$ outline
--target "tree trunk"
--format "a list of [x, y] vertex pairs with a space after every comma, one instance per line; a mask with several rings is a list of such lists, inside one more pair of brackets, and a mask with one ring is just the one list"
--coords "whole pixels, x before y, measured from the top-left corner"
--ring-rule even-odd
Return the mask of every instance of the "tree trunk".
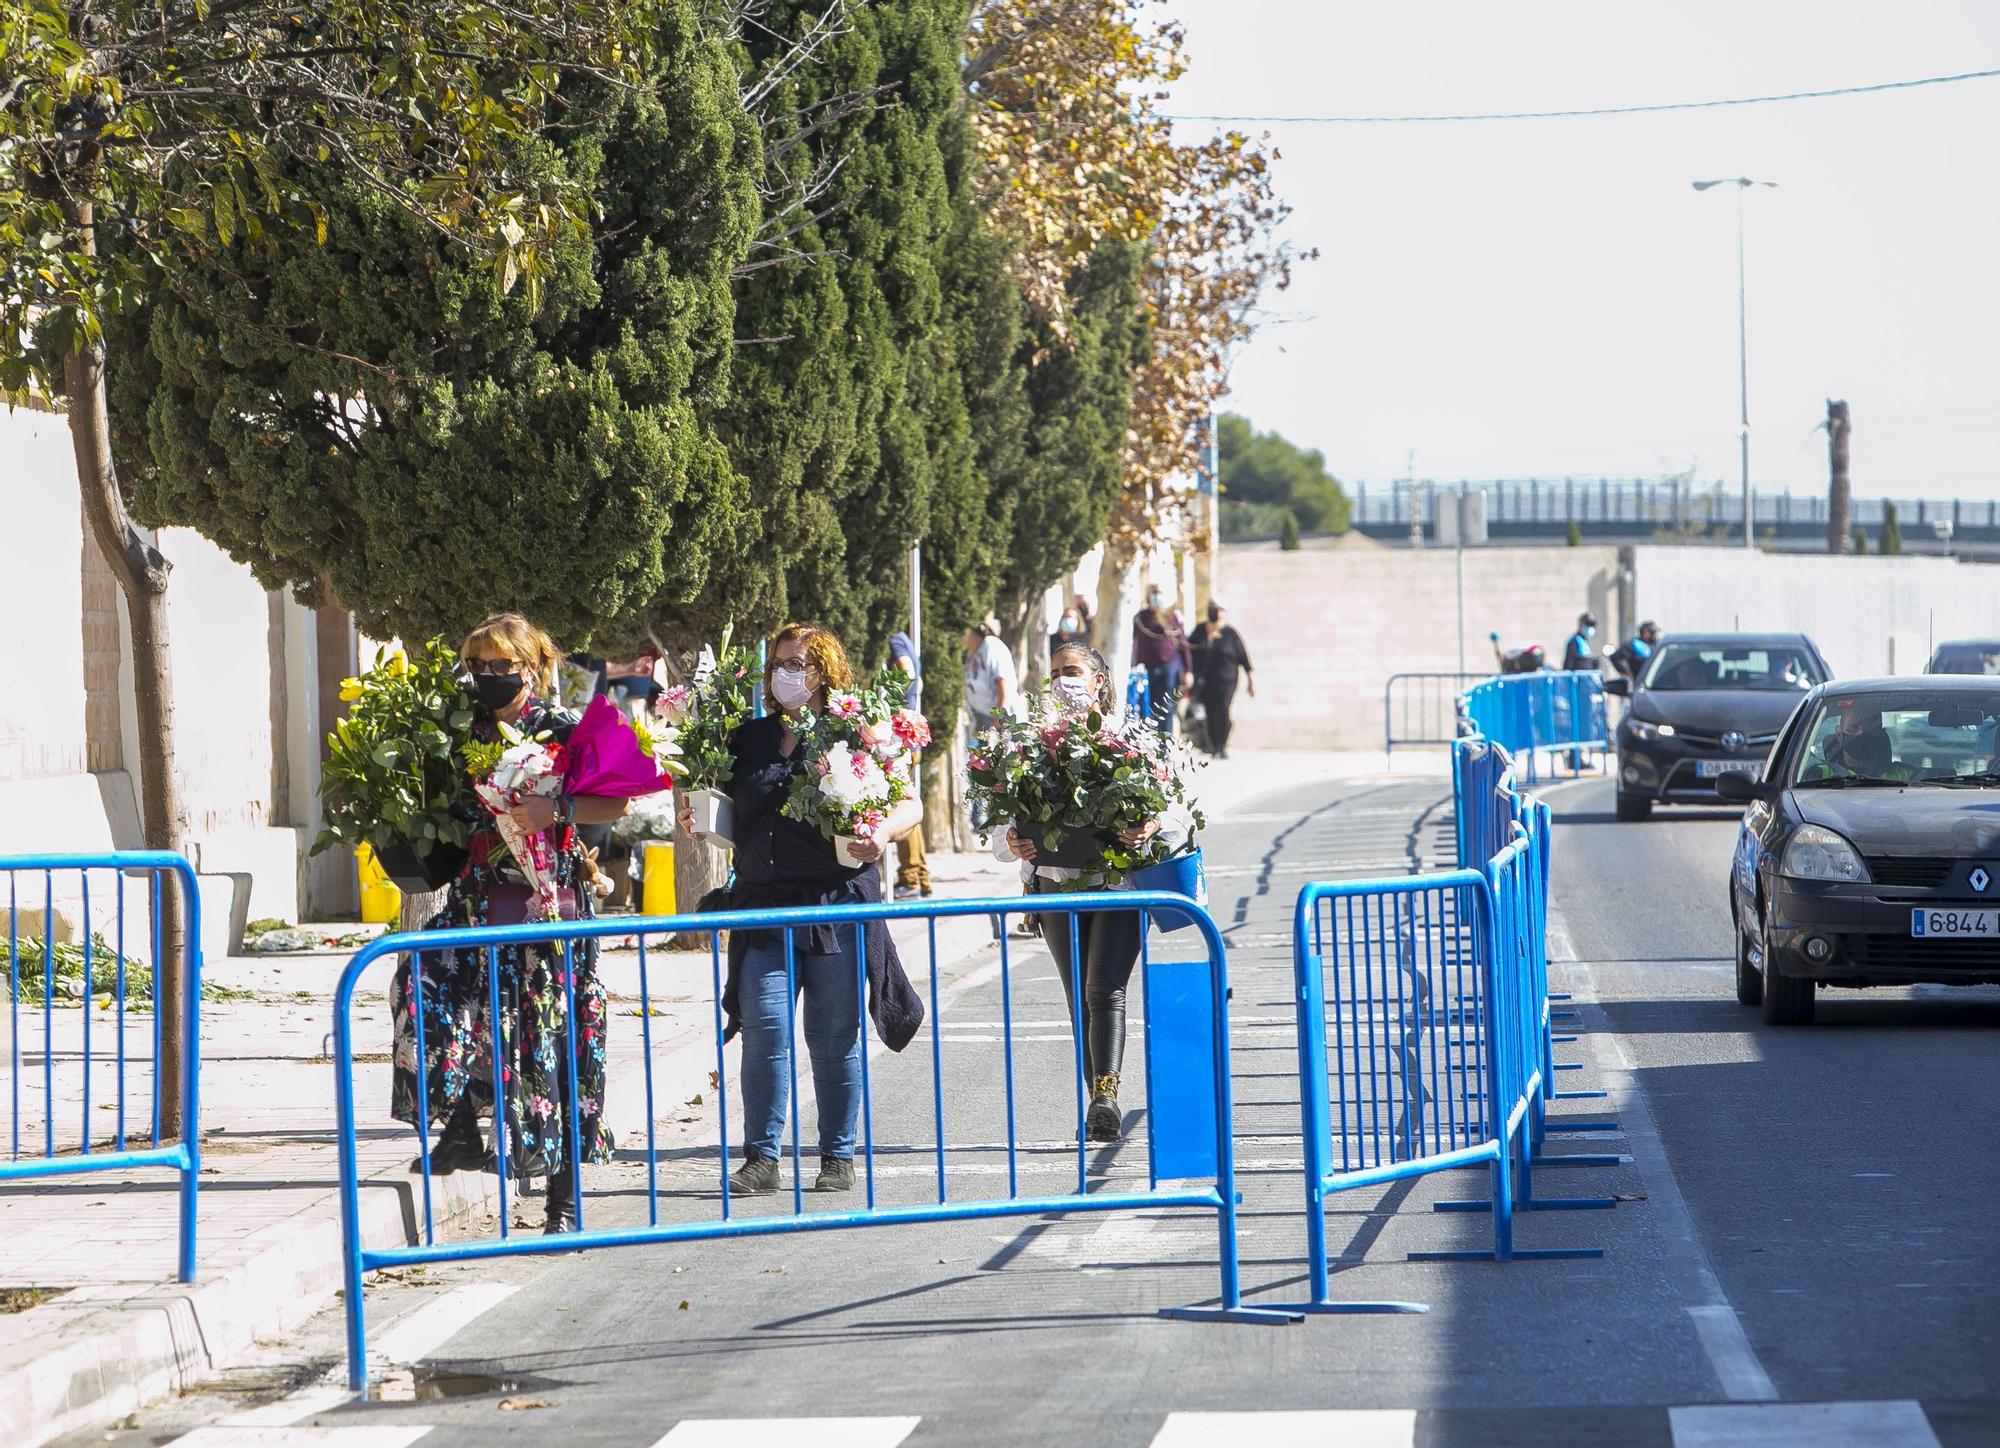
[[[675, 907], [676, 914], [691, 914], [703, 896], [727, 883], [730, 856], [728, 851], [693, 840], [676, 826], [674, 845]], [[670, 937], [665, 942], [669, 950], [708, 950], [710, 937], [704, 932], [683, 932]]]
[[1849, 442], [1851, 427], [1848, 402], [1829, 399], [1827, 403], [1827, 424], [1830, 472], [1828, 522], [1828, 552], [1835, 554], [1847, 552], [1852, 536], [1851, 505], [1851, 485], [1849, 473]]
[[[68, 415], [84, 512], [95, 541], [117, 579], [126, 601], [132, 638], [144, 841], [148, 849], [186, 854], [187, 817], [176, 767], [173, 689], [166, 591], [171, 565], [131, 522], [116, 474], [110, 443], [104, 350], [100, 342], [71, 354], [63, 363]], [[163, 1138], [181, 1134], [184, 1087], [181, 1064], [186, 1035], [187, 908], [176, 889], [161, 891], [161, 959], [155, 962], [161, 1042], [155, 1073]], [[90, 250], [90, 213], [86, 206], [70, 218]]]
[[1025, 623], [1022, 651], [1019, 656], [1024, 689], [1033, 689], [1047, 680], [1049, 667], [1048, 640], [1051, 631], [1044, 588], [1033, 595], [1025, 611]]
[[1095, 632], [1099, 648], [1110, 664], [1114, 697], [1119, 708], [1123, 707], [1126, 678], [1131, 662], [1131, 627], [1127, 612], [1127, 589], [1136, 554], [1129, 546], [1114, 541], [1107, 544], [1099, 575]]

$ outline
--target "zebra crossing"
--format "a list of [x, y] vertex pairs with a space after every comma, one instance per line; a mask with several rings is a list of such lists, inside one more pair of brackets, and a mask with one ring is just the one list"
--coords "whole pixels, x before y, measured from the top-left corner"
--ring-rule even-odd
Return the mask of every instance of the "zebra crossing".
[[[1132, 1434], [1093, 1433], [1094, 1442], [1160, 1448], [1415, 1448], [1467, 1443], [1618, 1444], [1633, 1448], [1940, 1448], [1989, 1441], [2000, 1420], [1984, 1413], [1945, 1443], [1918, 1401], [1722, 1404], [1658, 1407], [1498, 1410], [1334, 1409], [1170, 1412], [1147, 1434], [1147, 1424], [1134, 1421]], [[819, 1448], [936, 1448], [959, 1441], [971, 1425], [959, 1418], [908, 1415], [685, 1419], [649, 1443], [636, 1438], [630, 1448], [793, 1448], [804, 1442]], [[512, 1436], [487, 1418], [479, 1425], [358, 1424], [350, 1426], [208, 1425], [174, 1440], [170, 1448], [438, 1448], [460, 1441], [486, 1443]], [[506, 1427], [536, 1435], [536, 1413], [524, 1413]]]

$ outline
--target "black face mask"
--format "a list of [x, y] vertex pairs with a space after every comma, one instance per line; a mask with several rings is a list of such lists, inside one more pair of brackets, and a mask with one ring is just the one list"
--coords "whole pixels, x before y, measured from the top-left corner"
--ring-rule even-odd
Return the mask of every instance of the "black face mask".
[[481, 674], [474, 677], [472, 681], [475, 692], [481, 705], [489, 712], [496, 713], [511, 703], [521, 691], [524, 679], [518, 672], [500, 675]]

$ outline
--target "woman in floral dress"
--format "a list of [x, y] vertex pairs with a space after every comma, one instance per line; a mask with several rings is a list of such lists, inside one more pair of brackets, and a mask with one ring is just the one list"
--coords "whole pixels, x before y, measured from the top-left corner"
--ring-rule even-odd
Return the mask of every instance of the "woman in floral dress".
[[[609, 1161], [613, 1141], [602, 1123], [606, 1069], [606, 995], [597, 973], [597, 942], [571, 942], [574, 982], [565, 989], [563, 943], [498, 948], [500, 1062], [505, 1103], [495, 1116], [506, 1123], [507, 1165], [524, 1182], [534, 1171], [548, 1174], [545, 1232], [575, 1231], [580, 1188], [574, 1161]], [[432, 1173], [499, 1168], [481, 1138], [477, 1116], [493, 1107], [492, 1033], [487, 948], [422, 953], [422, 1106], [443, 1129], [429, 1159]], [[459, 653], [480, 703], [473, 733], [482, 742], [498, 740], [503, 722], [527, 737], [566, 743], [578, 717], [547, 702], [559, 656], [547, 635], [516, 613], [486, 619], [468, 636]], [[518, 923], [532, 915], [531, 892], [467, 779], [452, 810], [474, 825], [466, 863], [428, 929]], [[590, 869], [575, 826], [614, 821], [625, 813], [626, 799], [563, 796], [530, 798], [511, 812], [520, 827], [545, 833], [563, 918], [588, 918], [596, 912]], [[394, 977], [394, 1116], [419, 1126], [418, 1044], [409, 956]], [[574, 1043], [576, 1116], [573, 1155], [565, 1021], [572, 994], [579, 1024]]]

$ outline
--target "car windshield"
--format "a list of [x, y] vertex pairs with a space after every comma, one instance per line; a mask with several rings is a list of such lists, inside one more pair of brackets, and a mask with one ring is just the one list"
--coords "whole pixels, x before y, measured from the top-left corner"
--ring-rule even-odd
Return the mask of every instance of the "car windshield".
[[1946, 644], [1939, 647], [1926, 672], [1931, 674], [1992, 675], [2000, 674], [2000, 642]]
[[1642, 688], [1654, 691], [1745, 690], [1780, 692], [1803, 692], [1824, 681], [1816, 661], [1803, 649], [1781, 645], [1743, 647], [1669, 642], [1662, 647], [1642, 680]]
[[1829, 693], [1809, 725], [1791, 782], [1801, 788], [1870, 785], [1906, 785], [1971, 788], [2000, 787], [2000, 760], [1996, 760], [1996, 719], [2000, 719], [2000, 686], [1989, 692], [1949, 691], [1867, 694], [1844, 697]]

